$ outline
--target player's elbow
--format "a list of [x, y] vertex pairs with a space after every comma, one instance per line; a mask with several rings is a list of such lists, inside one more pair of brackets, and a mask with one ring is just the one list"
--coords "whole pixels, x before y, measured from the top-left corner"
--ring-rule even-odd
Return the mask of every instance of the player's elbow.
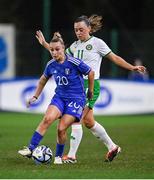
[[94, 74], [95, 74], [93, 70], [91, 70], [88, 75], [89, 77], [94, 78]]
[[109, 53], [111, 54], [107, 55], [107, 58], [114, 63], [117, 64], [121, 58], [121, 57], [117, 55], [114, 53]]

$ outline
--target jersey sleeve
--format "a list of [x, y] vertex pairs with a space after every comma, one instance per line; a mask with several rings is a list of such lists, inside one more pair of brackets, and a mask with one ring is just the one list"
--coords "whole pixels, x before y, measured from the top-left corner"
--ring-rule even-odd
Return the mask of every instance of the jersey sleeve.
[[43, 73], [46, 78], [50, 78], [52, 75], [49, 70], [49, 64], [47, 64]]
[[86, 75], [91, 71], [91, 68], [81, 60], [79, 65], [77, 66], [79, 71], [83, 74]]
[[76, 40], [73, 44], [72, 43], [70, 47], [66, 49], [66, 54], [71, 55], [69, 56], [74, 56], [74, 53], [75, 47], [77, 43], [77, 42]]
[[66, 54], [71, 55], [69, 56], [73, 56], [73, 54], [71, 50], [71, 47], [70, 47], [66, 49]]
[[98, 52], [102, 57], [104, 57], [110, 53], [111, 51], [111, 50], [108, 46], [103, 40], [99, 39], [98, 38], [96, 45]]

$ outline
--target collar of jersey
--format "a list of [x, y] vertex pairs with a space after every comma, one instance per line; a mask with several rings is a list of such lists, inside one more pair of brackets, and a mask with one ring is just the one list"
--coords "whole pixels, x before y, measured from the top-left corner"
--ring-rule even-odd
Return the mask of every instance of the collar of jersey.
[[84, 43], [90, 40], [93, 36], [90, 36], [89, 39], [88, 39], [84, 41], [82, 41], [80, 40], [81, 43]]

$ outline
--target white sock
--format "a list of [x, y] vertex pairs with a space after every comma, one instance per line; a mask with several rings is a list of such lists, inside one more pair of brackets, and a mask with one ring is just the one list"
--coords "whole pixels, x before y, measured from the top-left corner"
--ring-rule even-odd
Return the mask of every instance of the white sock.
[[103, 126], [99, 124], [99, 123], [95, 121], [95, 125], [90, 129], [93, 135], [103, 142], [105, 144], [109, 151], [116, 147], [116, 145], [111, 139], [108, 135], [106, 131]]
[[73, 124], [72, 127], [72, 129], [70, 143], [70, 149], [68, 155], [68, 157], [76, 158], [76, 154], [79, 146], [82, 139], [83, 132], [82, 127], [82, 125], [80, 124]]

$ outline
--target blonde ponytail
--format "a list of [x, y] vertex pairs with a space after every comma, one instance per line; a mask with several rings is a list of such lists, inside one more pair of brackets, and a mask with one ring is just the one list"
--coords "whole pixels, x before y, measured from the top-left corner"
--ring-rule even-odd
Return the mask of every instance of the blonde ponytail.
[[91, 28], [91, 32], [89, 33], [93, 33], [101, 29], [102, 27], [102, 16], [100, 16], [93, 14], [95, 15], [92, 15], [88, 18], [90, 23]]

